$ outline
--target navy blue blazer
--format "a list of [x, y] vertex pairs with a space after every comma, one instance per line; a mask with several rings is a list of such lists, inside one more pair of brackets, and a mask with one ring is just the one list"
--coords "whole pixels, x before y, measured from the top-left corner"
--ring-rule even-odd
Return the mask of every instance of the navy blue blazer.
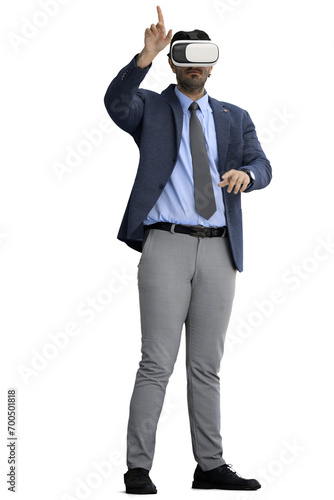
[[[148, 90], [138, 88], [151, 67], [143, 69], [136, 67], [136, 55], [130, 63], [121, 70], [108, 87], [104, 100], [107, 111], [114, 122], [133, 137], [140, 151], [139, 165], [127, 206], [119, 230], [117, 238], [136, 250], [142, 252], [143, 234], [143, 222], [158, 199], [170, 176], [177, 160], [182, 131], [183, 113], [181, 105], [174, 91], [175, 84], [172, 84], [160, 94]], [[233, 105], [209, 97], [209, 102], [213, 112], [217, 138], [219, 164], [218, 168], [220, 176], [230, 169], [250, 168], [254, 173], [256, 181], [245, 192], [263, 188], [271, 181], [271, 166], [262, 149], [257, 137], [254, 125], [247, 111]], [[229, 239], [235, 268], [241, 272], [243, 268], [243, 248], [241, 194], [227, 193], [226, 188], [222, 188]]]

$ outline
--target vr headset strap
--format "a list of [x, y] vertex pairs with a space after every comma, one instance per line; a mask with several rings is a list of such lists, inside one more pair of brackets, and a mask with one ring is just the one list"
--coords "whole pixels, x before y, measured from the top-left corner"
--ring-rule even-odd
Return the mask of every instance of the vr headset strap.
[[198, 36], [197, 36], [196, 32], [192, 31], [190, 32], [186, 32], [189, 37], [190, 40], [198, 40]]

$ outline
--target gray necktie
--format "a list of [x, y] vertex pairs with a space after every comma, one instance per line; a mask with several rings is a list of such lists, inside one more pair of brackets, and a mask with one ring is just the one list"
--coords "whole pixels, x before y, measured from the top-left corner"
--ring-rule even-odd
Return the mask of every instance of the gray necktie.
[[191, 112], [190, 125], [190, 143], [193, 167], [194, 186], [195, 196], [195, 210], [207, 220], [216, 212], [216, 206], [213, 189], [210, 168], [202, 126], [196, 114], [196, 111], [199, 107], [197, 103], [193, 102], [189, 107]]

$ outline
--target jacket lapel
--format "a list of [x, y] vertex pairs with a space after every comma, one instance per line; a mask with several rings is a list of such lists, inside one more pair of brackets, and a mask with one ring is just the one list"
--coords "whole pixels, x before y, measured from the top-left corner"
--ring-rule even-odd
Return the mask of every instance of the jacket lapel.
[[213, 112], [214, 119], [216, 131], [218, 152], [219, 166], [219, 172], [221, 175], [226, 171], [225, 164], [228, 147], [229, 143], [230, 135], [230, 112], [228, 108], [222, 103], [213, 98], [209, 97], [209, 102]]
[[175, 84], [171, 84], [160, 94], [168, 103], [170, 105], [173, 112], [175, 121], [176, 135], [177, 150], [178, 152], [181, 140], [183, 121], [183, 112], [182, 107], [175, 93]]

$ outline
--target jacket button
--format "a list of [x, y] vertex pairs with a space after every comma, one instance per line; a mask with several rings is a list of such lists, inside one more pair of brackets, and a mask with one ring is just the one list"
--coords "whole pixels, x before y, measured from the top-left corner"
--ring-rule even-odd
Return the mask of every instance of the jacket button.
[[160, 190], [164, 189], [165, 185], [164, 184], [160, 184], [159, 187], [159, 189], [162, 189]]

